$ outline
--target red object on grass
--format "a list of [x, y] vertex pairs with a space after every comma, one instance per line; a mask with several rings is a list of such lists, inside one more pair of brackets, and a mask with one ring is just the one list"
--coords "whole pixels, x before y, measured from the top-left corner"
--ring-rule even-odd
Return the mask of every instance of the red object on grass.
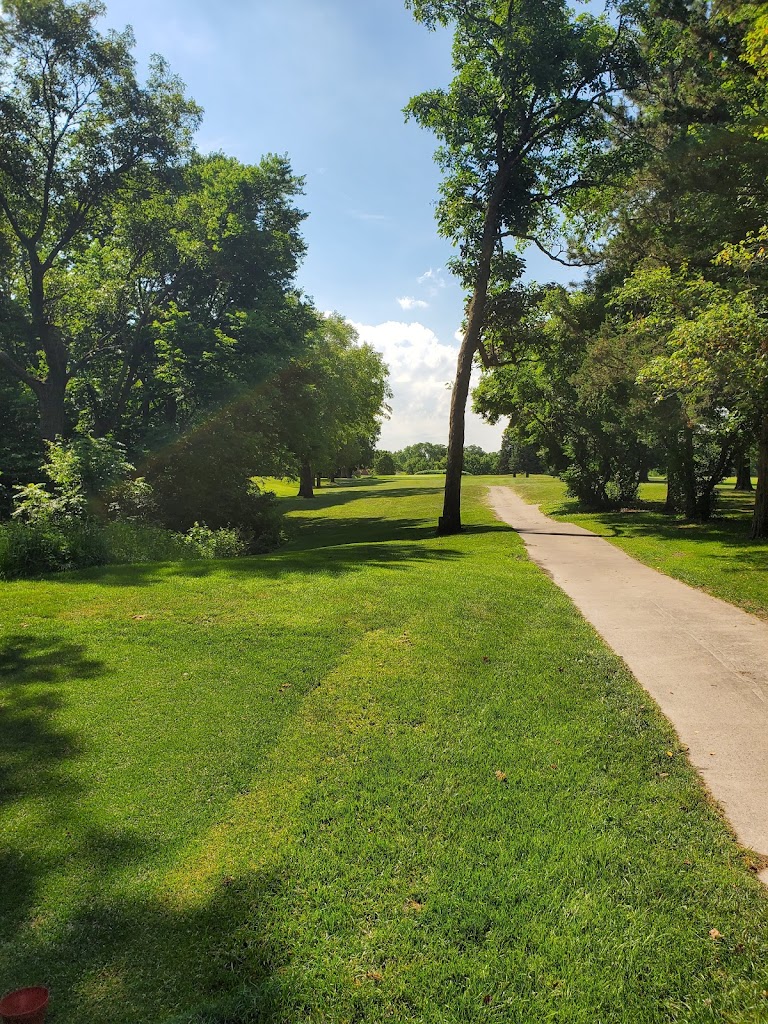
[[0, 1019], [7, 1024], [43, 1024], [48, 1003], [49, 993], [47, 988], [39, 986], [17, 990], [6, 995], [0, 1001]]

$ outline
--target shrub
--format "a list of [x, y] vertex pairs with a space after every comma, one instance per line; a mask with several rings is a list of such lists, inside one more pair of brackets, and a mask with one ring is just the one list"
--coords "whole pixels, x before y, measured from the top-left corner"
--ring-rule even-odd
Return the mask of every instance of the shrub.
[[266, 551], [278, 545], [282, 537], [282, 521], [276, 496], [272, 492], [264, 491], [251, 479], [257, 461], [256, 440], [239, 436], [235, 424], [225, 417], [220, 420], [212, 420], [176, 442], [172, 448], [156, 456], [149, 466], [148, 477], [153, 487], [159, 522], [176, 531], [188, 531], [198, 522], [213, 530], [237, 528], [251, 552]]
[[68, 519], [57, 521], [28, 523], [22, 522], [10, 522], [0, 529], [0, 576], [6, 579], [35, 576], [47, 573], [104, 564], [110, 561], [108, 543], [103, 531], [95, 523]]
[[107, 508], [110, 517], [129, 521], [144, 522], [150, 521], [157, 515], [157, 505], [152, 487], [143, 476], [122, 481], [108, 491], [107, 497], [108, 501]]
[[184, 535], [170, 531], [158, 526], [126, 521], [119, 521], [104, 524], [103, 531], [106, 537], [109, 551], [109, 563], [114, 564], [124, 564], [183, 560], [193, 557], [188, 548]]
[[572, 464], [560, 474], [567, 486], [567, 493], [571, 496], [578, 498], [586, 508], [597, 510], [609, 510], [632, 504], [636, 501], [639, 488], [640, 476], [639, 470], [621, 465], [586, 463]]
[[394, 475], [397, 471], [397, 467], [391, 453], [384, 451], [376, 453], [374, 464], [374, 470], [377, 475]]
[[90, 521], [68, 519], [47, 523], [10, 522], [0, 527], [0, 578], [9, 579], [36, 577], [46, 574], [106, 564], [123, 564], [240, 557], [255, 546], [234, 529], [212, 530], [198, 523], [185, 534], [170, 531], [158, 526], [122, 521], [100, 524]]
[[185, 535], [184, 542], [188, 550], [200, 558], [234, 558], [246, 554], [249, 548], [248, 542], [243, 538], [238, 530], [230, 528], [222, 528], [214, 531], [204, 525], [195, 523]]

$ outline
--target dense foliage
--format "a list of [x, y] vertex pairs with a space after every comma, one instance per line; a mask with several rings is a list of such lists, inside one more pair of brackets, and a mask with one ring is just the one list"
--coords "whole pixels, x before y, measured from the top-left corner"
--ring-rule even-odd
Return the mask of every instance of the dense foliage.
[[[455, 77], [448, 92], [431, 92], [413, 100], [408, 111], [441, 139], [437, 159], [445, 173], [437, 212], [440, 229], [461, 245], [454, 268], [468, 291], [465, 335], [454, 391], [452, 444], [460, 454], [466, 392], [473, 355], [485, 368], [474, 406], [494, 421], [508, 416], [516, 445], [529, 446], [589, 505], [606, 508], [631, 502], [651, 466], [666, 470], [669, 482], [668, 510], [703, 520], [712, 514], [717, 482], [734, 467], [742, 486], [750, 486], [750, 463], [758, 465], [753, 537], [768, 535], [768, 334], [766, 330], [768, 150], [764, 5], [653, 0], [614, 4], [604, 19], [569, 14], [556, 3], [532, 5], [521, 0], [412, 2], [418, 19], [453, 27]], [[525, 246], [532, 242], [561, 262], [591, 267], [587, 281], [578, 287], [520, 285]], [[446, 488], [446, 526], [458, 526], [458, 490]]]
[[[296, 287], [295, 278], [305, 247], [300, 231], [305, 215], [297, 205], [303, 186], [285, 157], [269, 155], [251, 167], [223, 154], [198, 154], [192, 140], [202, 113], [159, 57], [152, 60], [146, 85], [137, 81], [131, 32], [100, 34], [95, 25], [105, 8], [93, 0], [8, 0], [0, 24], [0, 457], [1, 515], [14, 517], [0, 539], [7, 563], [41, 569], [112, 560], [103, 535], [107, 519], [144, 523], [149, 529], [237, 531], [237, 550], [261, 550], [278, 542], [282, 532], [272, 496], [261, 493], [251, 479], [258, 474], [307, 474], [309, 497], [313, 475], [370, 462], [388, 394], [386, 366], [341, 317], [322, 317]], [[89, 457], [112, 457], [112, 477], [93, 475]], [[56, 465], [70, 459], [68, 480], [57, 478]]]

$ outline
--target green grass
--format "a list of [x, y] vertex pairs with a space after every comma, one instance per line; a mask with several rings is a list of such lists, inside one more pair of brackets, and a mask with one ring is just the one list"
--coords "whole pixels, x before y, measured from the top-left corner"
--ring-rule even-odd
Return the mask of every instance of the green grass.
[[638, 508], [610, 513], [590, 513], [581, 511], [577, 499], [567, 498], [563, 481], [547, 476], [503, 478], [498, 481], [512, 486], [525, 500], [539, 505], [546, 514], [572, 522], [605, 537], [630, 555], [660, 571], [768, 619], [768, 542], [751, 540], [748, 536], [754, 503], [754, 495], [733, 491], [733, 479], [718, 486], [718, 503], [715, 517], [708, 523], [691, 523], [663, 512], [667, 485], [661, 480], [641, 485]]
[[299, 482], [290, 478], [264, 477], [254, 477], [253, 480], [264, 490], [272, 491], [279, 497], [295, 497], [298, 491]]
[[467, 532], [458, 537], [434, 538], [441, 482], [401, 477], [323, 489], [313, 502], [286, 501], [296, 530], [293, 541], [277, 554], [228, 562], [110, 567], [44, 581], [9, 583], [0, 588], [3, 741], [0, 840], [0, 986], [46, 983], [53, 990], [49, 1024], [147, 1024], [157, 1022], [358, 1022], [648, 1024], [670, 1021], [756, 1024], [767, 1019], [768, 899], [653, 705], [564, 597], [526, 557], [518, 537], [489, 516], [482, 480], [465, 479]]

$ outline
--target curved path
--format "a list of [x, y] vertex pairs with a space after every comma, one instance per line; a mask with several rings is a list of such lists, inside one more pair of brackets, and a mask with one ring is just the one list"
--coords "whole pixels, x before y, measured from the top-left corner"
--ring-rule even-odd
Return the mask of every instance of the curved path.
[[[490, 487], [490, 503], [497, 516], [519, 532], [532, 559], [545, 569], [612, 649], [619, 654], [672, 723], [714, 798], [720, 803], [742, 844], [768, 857], [768, 625], [749, 614], [641, 564], [605, 540], [573, 524], [553, 521], [506, 487]], [[760, 876], [768, 885], [768, 868]]]

